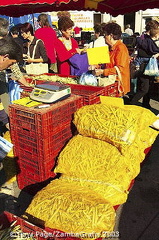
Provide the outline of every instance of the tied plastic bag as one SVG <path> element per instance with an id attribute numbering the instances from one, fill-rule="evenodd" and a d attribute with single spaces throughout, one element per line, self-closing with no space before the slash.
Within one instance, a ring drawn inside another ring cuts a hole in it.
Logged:
<path id="1" fill-rule="evenodd" d="M 144 74 L 150 76 L 158 76 L 159 75 L 159 71 L 158 66 L 157 59 L 153 57 L 151 57 L 145 69 Z"/>
<path id="2" fill-rule="evenodd" d="M 0 136 L 0 160 L 2 160 L 7 154 L 8 153 L 9 153 L 13 146 L 13 144 L 8 141 L 4 138 Z"/>
<path id="3" fill-rule="evenodd" d="M 23 93 L 23 90 L 20 86 L 18 82 L 14 80 L 10 80 L 12 81 L 9 81 L 8 88 L 9 86 L 9 91 L 10 101 L 12 104 L 12 101 L 20 99 L 21 93 L 22 91 Z"/>
<path id="4" fill-rule="evenodd" d="M 88 71 L 88 72 L 82 74 L 79 80 L 79 84 L 83 85 L 87 85 L 96 86 L 98 85 L 98 82 L 96 76 L 95 76 L 90 72 L 92 71 Z"/>

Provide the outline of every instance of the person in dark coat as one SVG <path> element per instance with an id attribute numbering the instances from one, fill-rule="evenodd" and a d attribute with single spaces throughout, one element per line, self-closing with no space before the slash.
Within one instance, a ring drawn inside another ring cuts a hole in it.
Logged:
<path id="1" fill-rule="evenodd" d="M 139 100 L 143 98 L 142 106 L 149 109 L 151 108 L 150 104 L 150 100 L 151 92 L 153 88 L 154 81 L 154 77 L 152 76 L 145 75 L 144 72 L 145 68 L 149 61 L 151 57 L 159 53 L 159 48 L 156 43 L 154 39 L 159 37 L 159 24 L 157 21 L 153 20 L 149 22 L 148 22 L 146 26 L 146 33 L 142 34 L 141 36 L 137 38 L 136 43 L 138 53 L 137 55 L 137 59 L 139 59 L 141 73 L 138 78 L 137 81 L 137 85 L 138 85 L 136 94 L 135 94 L 130 102 L 130 104 L 135 105 L 137 105 Z"/>
<path id="2" fill-rule="evenodd" d="M 22 55 L 21 53 L 19 64 L 20 66 L 23 65 L 23 43 L 24 43 L 22 39 L 19 35 L 19 27 L 15 26 L 13 26 L 10 30 L 10 34 L 14 41 L 20 46 L 21 50 Z"/>

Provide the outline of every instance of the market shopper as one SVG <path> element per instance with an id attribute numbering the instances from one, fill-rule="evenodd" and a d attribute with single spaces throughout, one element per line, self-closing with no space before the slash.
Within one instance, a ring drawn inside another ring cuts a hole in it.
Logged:
<path id="1" fill-rule="evenodd" d="M 159 24 L 157 21 L 153 20 L 149 22 L 148 22 L 145 28 L 146 32 L 139 37 L 137 39 L 136 43 L 136 47 L 138 52 L 137 56 L 137 60 L 139 61 L 140 70 L 141 72 L 137 79 L 137 91 L 130 102 L 130 104 L 135 105 L 137 105 L 139 100 L 143 98 L 142 102 L 142 106 L 149 109 L 151 108 L 150 103 L 151 92 L 153 91 L 154 81 L 155 80 L 153 76 L 149 76 L 144 74 L 144 70 L 149 61 L 150 58 L 154 55 L 159 56 L 157 55 L 159 52 L 159 48 L 155 42 L 155 40 L 158 40 L 159 34 Z"/>
<path id="2" fill-rule="evenodd" d="M 19 46 L 21 49 L 21 56 L 19 60 L 19 65 L 21 68 L 22 71 L 23 61 L 23 41 L 19 34 L 19 27 L 17 26 L 12 26 L 14 27 L 10 28 L 10 34 L 11 36 L 14 40 Z"/>
<path id="3" fill-rule="evenodd" d="M 81 28 L 77 26 L 76 25 L 73 29 L 74 33 L 74 38 L 79 42 L 81 39 Z"/>
<path id="4" fill-rule="evenodd" d="M 56 33 L 54 29 L 51 26 L 49 22 L 47 14 L 46 14 L 43 13 L 38 16 L 38 22 L 40 26 L 40 28 L 35 31 L 35 37 L 42 40 L 45 46 L 47 55 L 48 57 L 49 68 L 50 72 L 57 72 L 56 58 L 55 49 L 55 43 L 57 39 Z"/>
<path id="5" fill-rule="evenodd" d="M 60 17 L 58 21 L 58 28 L 61 32 L 62 33 L 62 37 L 59 37 L 56 42 L 56 47 L 57 61 L 58 73 L 66 75 L 70 75 L 71 71 L 71 65 L 69 61 L 70 58 L 74 55 L 81 52 L 79 48 L 78 49 L 78 44 L 76 40 L 73 37 L 72 39 L 72 34 L 74 23 L 69 17 Z"/>
<path id="6" fill-rule="evenodd" d="M 121 84 L 121 94 L 123 95 L 127 94 L 130 90 L 130 71 L 129 64 L 130 60 L 129 59 L 129 55 L 127 47 L 122 43 L 121 38 L 122 30 L 121 32 L 121 27 L 117 23 L 111 22 L 112 23 L 107 23 L 104 28 L 105 40 L 108 45 L 109 45 L 110 57 L 110 63 L 106 64 L 104 69 L 95 69 L 96 76 L 100 76 L 101 75 L 106 76 L 111 75 L 115 75 L 117 74 L 116 67 L 118 67 L 120 75 L 121 75 L 121 79 L 119 79 Z"/>
<path id="7" fill-rule="evenodd" d="M 134 35 L 133 34 L 133 30 L 130 28 L 130 24 L 127 24 L 125 29 L 125 33 L 126 33 L 130 36 Z"/>
<path id="8" fill-rule="evenodd" d="M 7 37 L 9 38 L 4 38 L 0 39 L 0 61 L 2 65 L 4 64 L 2 63 L 8 61 L 8 59 L 11 59 L 9 65 L 5 67 L 3 66 L 4 68 L 5 69 L 9 68 L 11 71 L 13 80 L 15 80 L 26 86 L 28 86 L 28 84 L 25 79 L 18 66 L 17 62 L 19 62 L 19 57 L 20 59 L 21 54 L 19 50 L 19 45 L 14 41 L 11 38 Z M 8 112 L 8 107 L 10 103 L 9 99 L 8 90 L 8 83 L 6 80 L 7 77 L 6 74 L 5 70 L 2 71 L 0 73 L 0 97 L 4 107 L 5 110 L 7 114 Z"/>
<path id="9" fill-rule="evenodd" d="M 104 23 L 100 24 L 98 23 L 94 25 L 94 37 L 95 39 L 87 45 L 87 48 L 102 47 L 107 45 L 104 38 L 104 28 L 105 24 Z"/>
<path id="10" fill-rule="evenodd" d="M 3 18 L 0 18 L 0 121 L 4 127 L 5 126 L 8 130 L 9 128 L 9 121 L 7 113 L 8 113 L 8 107 L 10 103 L 9 98 L 8 89 L 7 76 L 5 70 L 6 69 L 10 68 L 13 74 L 14 78 L 14 79 L 27 86 L 28 84 L 22 74 L 17 63 L 19 60 L 20 53 L 19 49 L 19 45 L 9 37 L 8 36 L 7 37 L 8 33 L 9 24 L 7 20 Z M 1 161 L 0 162 L 0 170 L 4 169 L 3 168 L 3 165 Z"/>
<path id="11" fill-rule="evenodd" d="M 8 38 L 4 38 L 0 39 L 0 70 L 1 68 L 0 77 L 0 96 L 2 97 L 3 103 L 2 105 L 1 100 L 0 101 L 0 117 L 1 131 L 1 135 L 6 128 L 7 129 L 9 130 L 9 119 L 7 114 L 8 112 L 9 101 L 8 88 L 8 84 L 6 81 L 5 75 L 5 71 L 4 70 L 8 68 L 11 68 L 15 78 L 23 84 L 26 85 L 28 85 L 23 77 L 22 73 L 21 73 L 19 68 L 17 64 L 15 63 L 19 60 L 18 57 L 19 45 L 16 44 L 12 39 Z M 1 161 L 0 162 L 0 170 L 4 169 L 3 168 L 3 165 Z M 4 128 L 2 127 L 5 127 L 5 129 Z M 5 110 L 4 108 L 5 106 Z"/>
<path id="12" fill-rule="evenodd" d="M 7 69 L 9 67 L 14 63 L 16 63 L 16 60 L 5 58 L 2 56 L 0 56 L 0 71 Z"/>
<path id="13" fill-rule="evenodd" d="M 27 23 L 22 24 L 20 29 L 22 37 L 26 40 L 28 41 L 24 43 L 23 48 L 23 52 L 26 63 L 43 63 L 48 63 L 48 58 L 47 56 L 45 47 L 43 41 L 41 40 L 37 41 L 39 40 L 34 36 L 34 32 L 33 27 L 31 24 L 26 22 Z M 34 49 L 35 47 L 35 56 L 33 56 Z"/>
<path id="14" fill-rule="evenodd" d="M 12 26 L 14 27 L 10 28 L 10 34 L 13 38 L 16 43 L 20 45 L 18 46 L 22 47 L 20 48 L 23 49 L 23 41 L 19 34 L 20 34 L 19 31 L 19 27 L 17 26 Z"/>
<path id="15" fill-rule="evenodd" d="M 0 92 L 0 98 L 2 102 L 6 113 L 8 113 L 8 107 L 10 103 L 8 92 L 8 85 L 7 81 L 8 81 L 5 69 L 6 69 L 10 66 L 11 71 L 13 74 L 14 79 L 19 81 L 20 82 L 25 85 L 29 85 L 28 84 L 22 74 L 17 63 L 18 61 L 19 63 L 19 57 L 21 54 L 19 47 L 15 41 L 13 41 L 11 37 L 8 36 L 9 22 L 4 18 L 0 18 L 0 81 L 1 85 Z"/>
<path id="16" fill-rule="evenodd" d="M 8 23 L 7 19 L 3 18 L 0 17 L 0 39 L 6 38 L 8 34 L 9 30 L 9 21 Z M 4 70 L 14 63 L 17 61 L 12 59 L 6 58 L 3 57 L 5 56 L 0 56 L 0 71 Z"/>

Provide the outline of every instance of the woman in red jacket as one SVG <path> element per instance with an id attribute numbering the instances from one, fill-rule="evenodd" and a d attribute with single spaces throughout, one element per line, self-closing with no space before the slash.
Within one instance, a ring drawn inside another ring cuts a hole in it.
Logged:
<path id="1" fill-rule="evenodd" d="M 43 41 L 46 51 L 48 58 L 49 68 L 50 72 L 56 72 L 56 60 L 55 47 L 55 43 L 57 39 L 56 33 L 54 29 L 51 27 L 49 22 L 48 15 L 43 13 L 38 16 L 38 20 L 40 27 L 40 28 L 36 30 L 34 34 L 37 39 L 41 39 Z"/>
<path id="2" fill-rule="evenodd" d="M 58 73 L 66 75 L 70 75 L 70 64 L 69 59 L 74 55 L 78 53 L 80 53 L 80 49 L 78 48 L 78 44 L 76 40 L 73 38 L 72 37 L 72 29 L 74 25 L 73 21 L 68 17 L 60 17 L 60 19 L 58 21 L 58 29 L 61 31 L 62 35 L 62 36 L 57 39 L 56 44 L 57 63 L 58 69 Z"/>

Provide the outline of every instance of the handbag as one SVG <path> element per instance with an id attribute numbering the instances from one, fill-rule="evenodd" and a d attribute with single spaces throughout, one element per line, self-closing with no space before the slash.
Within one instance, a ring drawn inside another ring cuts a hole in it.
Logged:
<path id="1" fill-rule="evenodd" d="M 46 63 L 32 63 L 28 64 L 25 66 L 26 72 L 28 75 L 32 75 L 30 74 L 36 75 L 41 74 L 48 73 L 48 64 Z M 40 40 L 39 38 L 36 42 L 35 46 L 34 46 L 32 58 L 36 57 L 35 56 L 35 52 L 37 45 Z M 29 53 L 28 55 L 30 55 Z"/>
<path id="2" fill-rule="evenodd" d="M 116 73 L 118 74 L 110 75 L 108 76 L 103 78 L 99 77 L 98 80 L 98 86 L 108 86 L 115 83 L 115 81 L 118 81 L 118 91 L 120 95 L 120 96 L 124 95 L 124 88 L 123 86 L 121 74 L 119 68 L 116 66 L 113 67 L 116 69 Z"/>
<path id="3" fill-rule="evenodd" d="M 130 67 L 130 79 L 135 79 L 140 76 L 143 73 L 144 69 L 144 65 L 141 63 L 140 58 L 137 57 L 138 51 L 137 47 L 135 47 L 133 53 L 131 54 Z"/>
<path id="4" fill-rule="evenodd" d="M 119 68 L 116 66 L 114 66 L 116 70 L 117 73 L 118 87 L 119 96 L 123 96 L 124 94 L 124 88 L 122 80 L 122 78 Z"/>
<path id="5" fill-rule="evenodd" d="M 132 54 L 131 53 L 130 68 L 130 79 L 135 79 L 139 77 L 139 76 L 143 74 L 145 68 L 145 64 L 146 64 L 142 59 L 142 58 L 138 56 L 138 49 L 139 48 L 135 47 Z"/>

